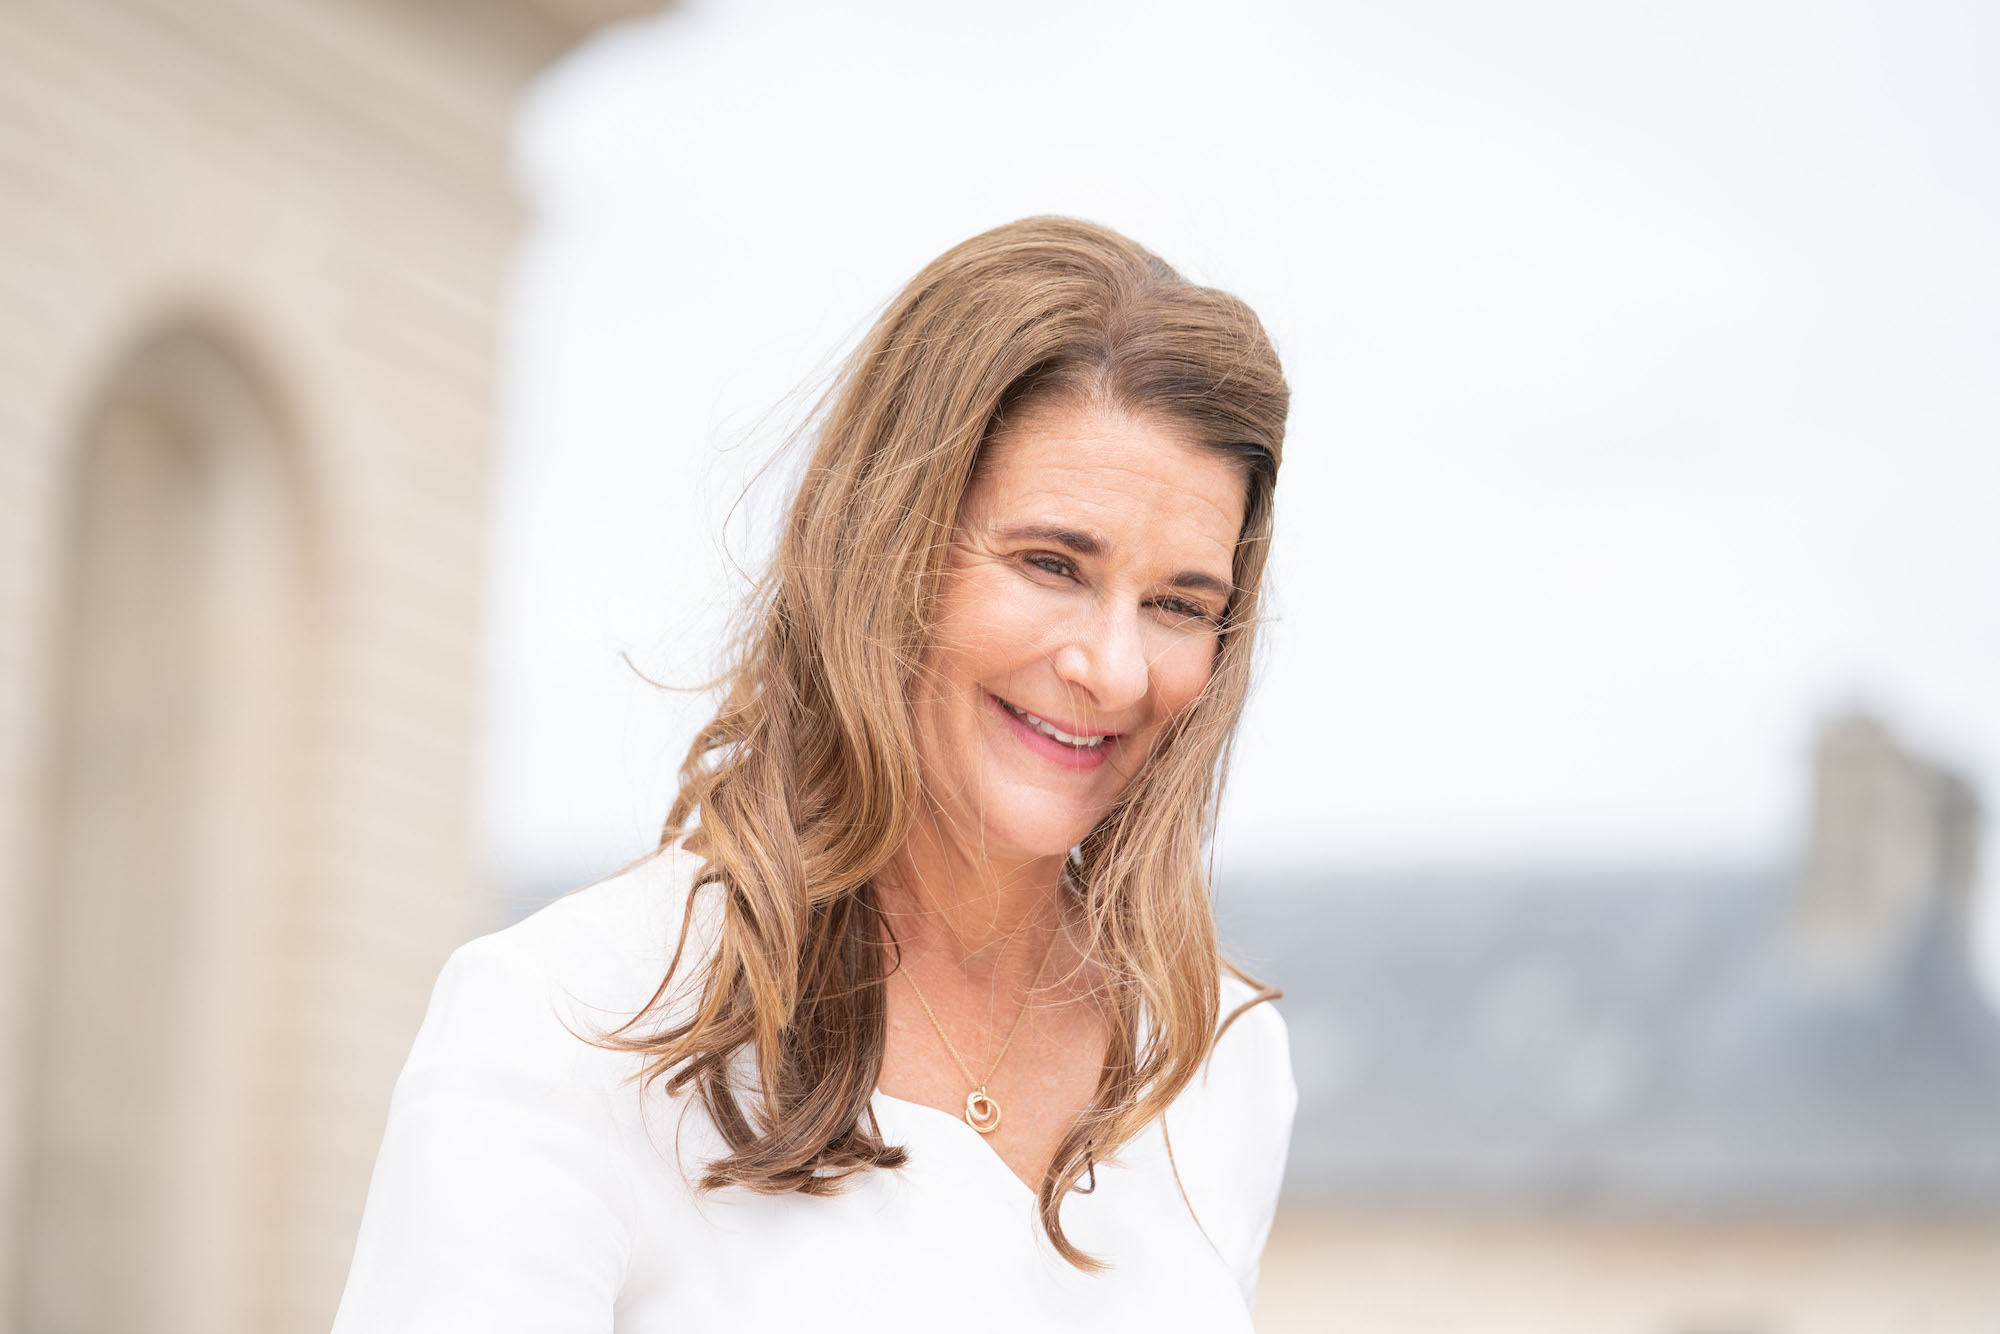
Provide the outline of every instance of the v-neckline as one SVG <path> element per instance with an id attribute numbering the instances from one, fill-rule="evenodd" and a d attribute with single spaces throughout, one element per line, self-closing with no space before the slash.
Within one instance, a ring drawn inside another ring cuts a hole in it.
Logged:
<path id="1" fill-rule="evenodd" d="M 1038 1200 L 1039 1192 L 1018 1174 L 1014 1170 L 985 1137 L 959 1117 L 929 1104 L 887 1094 L 878 1087 L 873 1092 L 873 1098 L 902 1107 L 910 1108 L 948 1122 L 959 1134 L 973 1137 L 978 1150 L 998 1168 L 1012 1186 L 1031 1200 Z"/>
<path id="2" fill-rule="evenodd" d="M 972 1136 L 979 1148 L 1014 1187 L 1035 1202 L 1039 1202 L 1039 1190 L 1022 1179 L 982 1134 L 975 1130 L 961 1117 L 931 1105 L 884 1093 L 878 1085 L 873 1091 L 872 1098 L 914 1109 L 931 1116 L 941 1118 L 950 1123 L 959 1134 Z M 1149 1017 L 1145 1006 L 1140 1004 L 1137 1022 L 1137 1044 L 1142 1045 L 1150 1030 Z"/>

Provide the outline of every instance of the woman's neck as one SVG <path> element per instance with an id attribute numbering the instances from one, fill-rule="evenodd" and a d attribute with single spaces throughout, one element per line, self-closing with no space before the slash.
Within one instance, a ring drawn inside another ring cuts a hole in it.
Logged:
<path id="1" fill-rule="evenodd" d="M 933 823 L 921 821 L 889 867 L 876 880 L 877 902 L 900 949 L 952 966 L 970 980 L 1000 980 L 1016 972 L 1032 972 L 1050 943 L 1050 932 L 1060 925 L 1063 906 L 1062 874 L 1065 858 L 1057 855 L 1018 861 L 997 861 L 944 836 Z"/>

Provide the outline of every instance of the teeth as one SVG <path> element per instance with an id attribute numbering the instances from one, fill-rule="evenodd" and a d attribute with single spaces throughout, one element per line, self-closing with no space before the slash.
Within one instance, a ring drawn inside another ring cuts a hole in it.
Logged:
<path id="1" fill-rule="evenodd" d="M 1067 733 L 1038 717 L 1018 708 L 1003 700 L 1003 704 L 1013 713 L 1044 734 L 1067 745 L 1082 748 L 1094 748 L 1101 745 L 1105 739 L 1104 735 L 1080 736 Z"/>

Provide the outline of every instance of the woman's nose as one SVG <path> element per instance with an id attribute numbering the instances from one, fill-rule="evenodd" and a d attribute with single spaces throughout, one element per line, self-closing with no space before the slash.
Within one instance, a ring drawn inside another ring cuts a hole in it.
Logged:
<path id="1" fill-rule="evenodd" d="M 1061 679 L 1082 692 L 1095 709 L 1106 714 L 1128 708 L 1144 699 L 1149 687 L 1150 664 L 1146 656 L 1136 609 L 1106 611 L 1083 624 L 1054 655 L 1054 668 Z"/>

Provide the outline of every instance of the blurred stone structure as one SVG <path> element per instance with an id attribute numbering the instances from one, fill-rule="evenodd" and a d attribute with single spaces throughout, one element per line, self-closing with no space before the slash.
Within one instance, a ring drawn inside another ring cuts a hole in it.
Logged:
<path id="1" fill-rule="evenodd" d="M 1918 759 L 1902 747 L 1878 720 L 1858 713 L 1835 720 L 1822 732 L 1818 747 L 1812 828 L 1796 910 L 1807 947 L 1824 963 L 1864 978 L 1892 973 L 1929 928 L 1955 936 L 1966 926 L 1969 900 L 1978 872 L 1979 805 L 1969 786 L 1955 774 Z"/>
<path id="2" fill-rule="evenodd" d="M 1978 861 L 1979 802 L 1964 781 L 1907 750 L 1878 720 L 1856 714 L 1831 721 L 1818 739 L 1809 832 L 1796 874 L 1771 876 L 1666 872 L 1615 877 L 1458 877 L 1284 887 L 1224 895 L 1226 937 L 1284 989 L 1302 1098 L 1284 1209 L 1266 1263 L 1259 1328 L 1630 1334 L 1838 1334 L 1910 1329 L 1942 1333 L 2000 1328 L 2000 1023 L 1971 966 L 1967 926 Z"/>
<path id="3" fill-rule="evenodd" d="M 649 6 L 605 0 L 18 0 L 0 10 L 0 1201 L 0 1330 L 45 1334 L 324 1330 L 342 1282 L 391 1085 L 443 956 L 485 925 L 471 801 L 478 632 L 500 300 L 521 212 L 508 183 L 513 103 L 528 78 L 598 25 Z"/>

